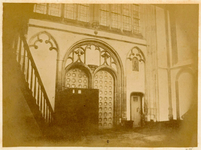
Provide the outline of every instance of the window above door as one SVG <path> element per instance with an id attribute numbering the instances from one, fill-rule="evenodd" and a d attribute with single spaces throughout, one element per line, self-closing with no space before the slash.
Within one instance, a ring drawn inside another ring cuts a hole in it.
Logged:
<path id="1" fill-rule="evenodd" d="M 140 6 L 136 4 L 71 4 L 51 3 L 38 3 L 34 5 L 34 11 L 33 9 L 34 14 L 34 18 L 39 19 L 49 19 L 52 21 L 58 21 L 62 23 L 65 23 L 74 25 L 83 26 L 88 28 L 92 28 L 100 30 L 105 30 L 107 31 L 130 36 L 141 37 L 140 30 L 139 32 L 140 24 Z"/>

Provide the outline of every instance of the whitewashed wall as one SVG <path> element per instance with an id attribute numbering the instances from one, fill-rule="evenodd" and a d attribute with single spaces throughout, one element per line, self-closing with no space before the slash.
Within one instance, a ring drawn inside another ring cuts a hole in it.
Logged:
<path id="1" fill-rule="evenodd" d="M 189 26 L 182 26 L 189 20 L 191 20 L 190 16 L 185 12 L 187 18 L 182 17 L 183 8 L 181 7 L 176 8 L 177 11 L 176 16 L 176 35 L 178 55 L 178 60 L 177 64 L 172 65 L 172 60 L 173 56 L 171 44 L 171 33 L 169 19 L 169 15 L 165 16 L 165 12 L 164 9 L 150 5 L 140 5 L 140 31 L 144 39 L 140 39 L 102 31 L 98 31 L 97 35 L 94 34 L 94 30 L 80 27 L 73 26 L 47 21 L 29 19 L 28 40 L 35 34 L 39 32 L 46 31 L 52 35 L 58 44 L 59 52 L 58 60 L 62 61 L 66 53 L 72 45 L 81 40 L 88 39 L 99 39 L 113 47 L 120 57 L 124 70 L 124 87 L 125 85 L 124 97 L 126 100 L 126 104 L 127 111 L 125 112 L 128 120 L 130 119 L 130 94 L 133 92 L 140 92 L 145 94 L 145 102 L 148 110 L 145 112 L 147 121 L 153 120 L 154 121 L 169 121 L 169 116 L 170 100 L 172 104 L 173 119 L 176 119 L 176 103 L 175 84 L 177 73 L 182 67 L 190 65 L 191 68 L 196 72 L 197 53 L 196 42 L 192 40 L 196 35 L 192 35 L 194 26 L 190 24 L 190 29 Z M 38 50 L 31 49 L 33 55 L 52 105 L 54 106 L 55 89 L 56 79 L 56 62 L 57 56 L 56 51 L 49 51 L 47 45 L 43 45 Z M 131 68 L 131 63 L 127 58 L 130 51 L 133 47 L 138 47 L 145 56 L 145 63 L 140 62 L 140 68 L 139 72 L 133 72 Z M 184 99 L 185 103 L 182 109 L 186 109 L 189 104 L 188 98 L 189 100 L 192 95 L 193 90 L 189 90 L 188 95 L 182 81 L 186 80 L 191 88 L 195 84 L 191 77 L 187 75 L 183 76 L 179 80 L 180 93 L 184 93 L 184 95 L 179 95 L 180 99 Z M 168 92 L 168 83 L 171 89 Z M 62 68 L 62 63 L 60 63 L 60 68 Z M 168 59 L 170 63 L 168 67 Z M 168 78 L 168 70 L 170 70 Z"/>
<path id="2" fill-rule="evenodd" d="M 121 59 L 122 64 L 124 69 L 123 71 L 125 75 L 125 81 L 132 79 L 131 83 L 131 84 L 125 87 L 125 91 L 127 91 L 124 96 L 128 97 L 126 101 L 127 103 L 127 110 L 126 114 L 128 119 L 130 116 L 130 96 L 131 92 L 135 92 L 135 91 L 144 93 L 144 63 L 142 67 L 140 64 L 140 72 L 136 74 L 127 74 L 127 69 L 131 68 L 126 68 L 127 56 L 132 48 L 137 47 L 146 55 L 146 42 L 145 40 L 109 33 L 101 31 L 98 31 L 98 35 L 96 37 L 93 30 L 72 26 L 56 23 L 51 23 L 47 21 L 42 21 L 31 19 L 29 23 L 30 24 L 29 28 L 28 37 L 29 40 L 34 34 L 45 31 L 49 33 L 53 36 L 57 43 L 59 48 L 59 55 L 58 59 L 62 61 L 67 51 L 70 50 L 70 47 L 75 44 L 75 43 L 85 39 L 91 39 L 89 40 L 97 39 L 101 40 L 111 46 L 117 52 Z M 52 104 L 54 105 L 54 100 L 50 98 L 55 94 L 55 86 L 51 86 L 55 84 L 55 77 L 56 65 L 51 64 L 56 61 L 56 57 L 51 57 L 54 59 L 46 59 L 51 63 L 45 62 L 42 56 L 43 55 L 47 56 L 54 52 L 50 51 L 46 48 L 48 50 L 45 50 L 45 47 L 42 47 L 44 50 L 43 54 L 37 55 L 39 54 L 35 54 L 34 55 L 35 51 L 40 52 L 37 50 L 31 50 L 37 63 L 38 68 L 42 68 L 40 69 L 40 73 L 45 85 L 47 92 Z M 49 72 L 47 74 L 44 64 L 45 63 L 48 68 Z"/>

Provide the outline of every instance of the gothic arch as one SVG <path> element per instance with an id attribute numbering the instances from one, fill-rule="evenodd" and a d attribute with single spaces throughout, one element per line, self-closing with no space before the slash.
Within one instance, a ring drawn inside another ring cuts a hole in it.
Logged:
<path id="1" fill-rule="evenodd" d="M 64 68 L 65 68 L 65 64 L 67 59 L 69 55 L 74 49 L 78 47 L 84 43 L 96 43 L 97 46 L 102 46 L 107 49 L 110 54 L 115 58 L 116 58 L 116 62 L 118 63 L 119 67 L 119 68 L 122 72 L 121 72 L 123 76 L 123 65 L 123 64 L 120 57 L 114 48 L 105 42 L 101 40 L 97 39 L 87 38 L 89 39 L 85 39 L 78 41 L 71 46 L 66 52 L 63 59 L 64 60 L 63 67 Z"/>
<path id="2" fill-rule="evenodd" d="M 29 47 L 35 47 L 33 48 L 38 49 L 38 47 L 37 43 L 40 42 L 40 43 L 45 42 L 45 44 L 49 44 L 50 45 L 49 49 L 50 51 L 53 50 L 57 50 L 55 51 L 59 52 L 59 47 L 56 41 L 52 35 L 46 31 L 41 31 L 43 32 L 40 32 L 36 34 L 31 37 L 28 43 L 29 43 Z M 41 35 L 46 35 L 47 37 L 47 39 L 45 40 L 41 39 Z"/>
<path id="3" fill-rule="evenodd" d="M 177 82 L 181 74 L 186 73 L 190 73 L 193 77 L 194 78 L 195 78 L 195 74 L 194 74 L 193 70 L 188 67 L 183 67 L 185 68 L 180 69 L 176 76 L 176 80 Z"/>
<path id="4" fill-rule="evenodd" d="M 187 88 L 187 89 L 190 87 L 182 86 L 182 87 L 184 88 L 180 88 L 181 86 L 180 84 L 183 82 L 180 83 L 179 81 L 180 77 L 186 73 L 190 74 L 192 78 L 192 82 L 194 83 L 190 83 L 192 84 L 195 83 L 196 79 L 195 81 L 195 75 L 192 69 L 188 67 L 184 67 L 182 68 L 178 71 L 178 72 L 176 76 L 175 82 L 175 86 L 176 102 L 176 115 L 178 120 L 180 120 L 182 118 L 183 112 L 181 112 L 181 110 L 184 106 L 182 105 L 185 105 L 185 107 L 191 107 L 194 103 L 198 103 L 193 99 L 196 98 L 192 95 L 194 95 L 194 92 L 196 93 L 197 91 L 195 92 L 196 91 L 190 93 L 189 92 L 190 91 L 186 91 L 181 93 L 180 90 Z M 184 95 L 187 94 L 187 97 L 189 97 L 188 95 L 190 94 L 191 95 L 190 97 L 192 98 L 189 98 L 185 101 L 189 103 L 188 105 L 184 103 L 183 104 L 183 100 L 187 99 L 186 98 L 186 95 L 184 99 L 180 98 Z M 197 87 L 196 84 L 195 86 Z M 182 99 L 182 103 L 181 102 Z"/>
<path id="5" fill-rule="evenodd" d="M 120 79 L 121 83 L 117 83 L 123 87 L 123 81 L 124 75 L 123 64 L 120 58 L 120 57 L 114 48 L 113 49 L 110 45 L 103 41 L 98 39 L 93 39 L 89 38 L 91 39 L 84 39 L 77 42 L 72 45 L 67 51 L 63 59 L 62 72 L 62 85 L 64 88 L 64 79 L 65 69 L 69 64 L 66 66 L 67 60 L 71 59 L 72 61 L 70 64 L 71 64 L 75 63 L 72 57 L 70 57 L 70 56 L 75 49 L 78 48 L 83 45 L 90 45 L 90 44 L 94 45 L 98 47 L 100 47 L 106 50 L 105 52 L 109 54 L 109 55 L 115 60 L 111 63 L 116 65 L 117 69 L 116 71 L 111 67 L 109 67 L 105 65 L 101 65 L 94 69 L 93 72 L 99 69 L 104 68 L 108 70 L 112 70 L 110 72 L 115 78 L 116 79 L 118 75 L 119 80 Z M 85 60 L 81 61 L 78 57 L 77 62 L 81 63 L 86 66 L 84 67 L 90 68 L 85 64 Z M 79 50 L 81 54 L 85 54 L 84 53 L 85 50 L 82 48 Z M 95 50 L 99 50 L 98 48 Z M 93 74 L 92 77 L 93 79 Z M 92 71 L 91 72 L 92 74 Z M 93 86 L 93 83 L 92 84 Z"/>
<path id="6" fill-rule="evenodd" d="M 99 89 L 99 118 L 102 122 L 98 124 L 104 127 L 106 123 L 102 121 L 106 118 L 102 118 L 100 116 L 104 117 L 106 112 L 104 112 L 104 116 L 101 110 L 107 106 L 107 114 L 112 114 L 112 123 L 117 124 L 119 119 L 122 115 L 122 110 L 123 106 L 121 101 L 123 101 L 124 97 L 124 86 L 123 82 L 124 77 L 123 73 L 124 71 L 122 62 L 119 56 L 115 50 L 111 46 L 104 42 L 100 40 L 96 39 L 84 39 L 73 44 L 67 51 L 65 55 L 63 60 L 62 71 L 62 86 L 65 87 L 64 83 L 65 79 L 64 74 L 65 76 L 66 70 L 67 70 L 73 67 L 76 67 L 87 71 L 90 76 L 90 83 L 92 88 Z M 86 60 L 90 58 L 86 54 L 90 55 L 90 50 L 97 51 L 98 54 L 93 57 L 98 57 L 98 63 L 95 64 L 91 64 Z M 107 122 L 107 126 L 112 127 L 111 122 Z M 104 99 L 104 104 L 103 102 L 101 99 Z M 109 99 L 111 101 L 105 101 Z M 111 120 L 111 118 L 107 118 L 107 119 Z"/>
<path id="7" fill-rule="evenodd" d="M 146 58 L 145 60 L 145 56 L 141 49 L 138 47 L 136 46 L 132 48 L 127 54 L 127 59 L 131 59 L 130 60 L 134 57 L 138 58 L 139 61 L 143 61 L 145 64 Z M 133 51 L 136 50 L 139 52 L 135 54 Z"/>

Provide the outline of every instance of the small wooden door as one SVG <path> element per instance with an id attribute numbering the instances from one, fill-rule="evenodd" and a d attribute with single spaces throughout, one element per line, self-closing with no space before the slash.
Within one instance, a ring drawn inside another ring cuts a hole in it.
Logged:
<path id="1" fill-rule="evenodd" d="M 136 95 L 132 95 L 131 98 L 131 120 L 134 121 L 133 126 L 134 127 L 140 127 L 141 125 L 141 121 L 142 107 L 141 100 L 141 96 Z"/>

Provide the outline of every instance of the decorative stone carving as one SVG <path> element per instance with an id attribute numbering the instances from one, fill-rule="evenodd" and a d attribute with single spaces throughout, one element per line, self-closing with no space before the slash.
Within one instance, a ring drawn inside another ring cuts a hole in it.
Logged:
<path id="1" fill-rule="evenodd" d="M 102 47 L 99 45 L 95 43 L 94 43 L 90 42 L 92 43 L 87 43 L 79 46 L 74 49 L 69 55 L 67 59 L 67 60 L 71 60 L 72 61 L 67 61 L 70 63 L 66 65 L 68 65 L 75 62 L 80 62 L 86 65 L 96 65 L 99 66 L 104 65 L 112 68 L 116 71 L 117 71 L 116 64 L 116 63 L 111 55 L 107 50 L 106 48 Z M 87 55 L 86 51 L 89 50 L 95 50 L 99 51 L 97 58 L 98 60 L 99 58 L 99 60 L 98 64 L 87 64 L 86 61 L 87 58 L 89 58 L 85 55 Z M 94 71 L 93 69 L 92 71 Z"/>
<path id="2" fill-rule="evenodd" d="M 55 40 L 48 32 L 44 31 L 42 32 L 40 32 L 30 38 L 29 45 L 29 47 L 35 47 L 33 48 L 38 49 L 38 45 L 36 44 L 41 43 L 45 42 L 43 43 L 48 44 L 51 46 L 49 46 L 49 50 L 54 50 L 58 51 L 58 46 Z"/>
<path id="3" fill-rule="evenodd" d="M 145 62 L 145 59 L 142 53 L 139 49 L 140 48 L 134 47 L 130 52 L 127 59 L 130 59 L 128 60 L 132 61 L 132 70 L 135 71 L 139 71 L 139 62 Z"/>
<path id="4" fill-rule="evenodd" d="M 144 57 L 139 49 L 135 47 L 136 48 L 133 48 L 130 52 L 129 56 L 128 57 L 129 60 L 133 60 L 134 56 L 135 57 L 141 62 L 141 61 L 145 62 L 145 61 Z"/>
<path id="5" fill-rule="evenodd" d="M 107 52 L 103 51 L 101 55 L 102 58 L 103 56 L 104 60 L 104 61 L 102 65 L 109 65 L 107 61 L 108 58 L 110 58 L 110 56 Z"/>

